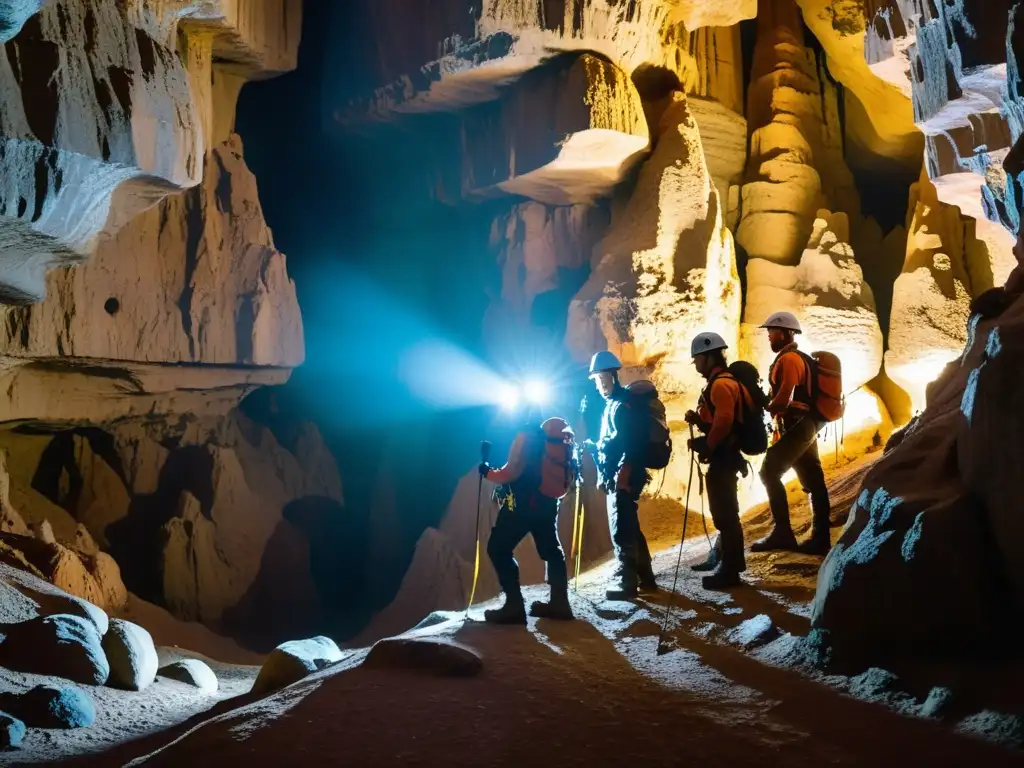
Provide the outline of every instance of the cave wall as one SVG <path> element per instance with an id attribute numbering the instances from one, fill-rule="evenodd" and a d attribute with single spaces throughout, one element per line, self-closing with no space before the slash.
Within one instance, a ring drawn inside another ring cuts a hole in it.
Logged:
<path id="1" fill-rule="evenodd" d="M 305 356 L 303 321 L 284 255 L 276 249 L 235 124 L 236 103 L 243 85 L 287 72 L 296 67 L 302 15 L 299 0 L 93 3 L 52 0 L 22 18 L 3 14 L 7 56 L 1 57 L 0 176 L 6 186 L 0 206 L 4 298 L 13 305 L 3 308 L 0 354 L 6 389 L 0 420 L 14 511 L 35 531 L 47 521 L 58 543 L 73 548 L 82 528 L 116 563 L 127 589 L 187 620 L 198 620 L 263 649 L 295 633 L 320 631 L 331 622 L 329 545 L 343 511 L 339 471 L 314 426 L 288 427 L 261 413 L 257 422 L 238 409 L 244 397 L 261 387 L 283 385 Z"/>

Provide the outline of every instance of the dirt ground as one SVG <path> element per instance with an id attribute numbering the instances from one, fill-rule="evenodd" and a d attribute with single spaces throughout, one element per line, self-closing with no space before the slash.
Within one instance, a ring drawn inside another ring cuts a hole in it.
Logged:
<path id="1" fill-rule="evenodd" d="M 485 605 L 474 607 L 470 622 L 461 614 L 446 614 L 444 623 L 412 633 L 457 640 L 483 657 L 484 671 L 471 680 L 359 667 L 366 650 L 353 652 L 345 661 L 263 701 L 223 701 L 211 714 L 97 756 L 72 761 L 77 765 L 214 766 L 256 760 L 265 765 L 313 766 L 335 761 L 353 765 L 502 766 L 550 760 L 559 765 L 844 766 L 905 766 L 1023 765 L 1022 754 L 956 731 L 958 725 L 905 714 L 920 711 L 923 694 L 892 690 L 868 696 L 856 679 L 824 677 L 801 665 L 799 638 L 806 634 L 818 559 L 793 554 L 751 556 L 745 586 L 721 594 L 704 591 L 696 574 L 682 568 L 675 597 L 669 595 L 678 555 L 679 508 L 654 499 L 643 506 L 644 525 L 657 555 L 655 566 L 662 592 L 649 600 L 614 603 L 603 598 L 612 569 L 607 563 L 583 575 L 572 600 L 579 620 L 568 623 L 531 619 L 527 628 L 491 627 L 480 622 Z M 829 469 L 836 523 L 841 523 L 870 459 Z M 708 550 L 700 521 L 692 515 L 682 563 L 700 562 Z M 762 535 L 769 522 L 766 508 L 757 508 L 744 520 L 749 539 Z M 793 507 L 798 536 L 809 520 L 805 503 Z M 530 587 L 527 599 L 544 596 L 543 587 Z M 666 633 L 660 632 L 671 604 Z"/>

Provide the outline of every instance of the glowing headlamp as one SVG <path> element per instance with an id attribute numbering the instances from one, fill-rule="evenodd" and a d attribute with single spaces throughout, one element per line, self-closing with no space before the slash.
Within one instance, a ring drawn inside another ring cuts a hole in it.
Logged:
<path id="1" fill-rule="evenodd" d="M 504 409 L 511 411 L 524 401 L 533 405 L 542 405 L 547 403 L 549 398 L 549 388 L 546 382 L 534 379 L 518 385 L 505 385 L 498 394 L 498 401 Z"/>

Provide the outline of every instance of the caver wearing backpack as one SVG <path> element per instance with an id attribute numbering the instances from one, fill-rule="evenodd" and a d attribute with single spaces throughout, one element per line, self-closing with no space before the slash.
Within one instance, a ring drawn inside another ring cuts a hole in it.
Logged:
<path id="1" fill-rule="evenodd" d="M 526 614 L 514 549 L 525 536 L 532 535 L 539 555 L 546 564 L 550 595 L 549 602 L 533 602 L 530 615 L 548 618 L 571 620 L 573 616 L 568 597 L 568 583 L 565 559 L 557 531 L 558 502 L 575 482 L 578 469 L 573 431 L 563 418 L 549 418 L 539 425 L 534 421 L 519 432 L 511 445 L 508 460 L 501 469 L 493 469 L 483 462 L 479 468 L 483 477 L 499 485 L 496 495 L 500 503 L 499 512 L 488 541 L 487 550 L 505 596 L 505 604 L 499 609 L 485 611 L 485 620 L 492 623 L 507 624 L 526 624 Z"/>
<path id="2" fill-rule="evenodd" d="M 720 534 L 721 553 L 717 570 L 701 580 L 706 589 L 724 589 L 741 583 L 739 574 L 746 569 L 743 547 L 743 536 L 739 516 L 737 473 L 747 475 L 747 463 L 743 456 L 763 453 L 767 446 L 767 434 L 763 417 L 766 398 L 760 388 L 756 370 L 750 363 L 737 362 L 727 367 L 725 355 L 727 344 L 720 335 L 709 331 L 697 335 L 690 344 L 695 369 L 709 383 L 698 400 L 698 410 L 686 413 L 687 422 L 698 427 L 705 436 L 691 440 L 688 446 L 709 466 L 706 475 L 708 499 L 712 519 Z"/>
<path id="3" fill-rule="evenodd" d="M 650 477 L 647 470 L 666 467 L 672 450 L 664 409 L 652 382 L 637 381 L 626 388 L 619 381 L 620 361 L 611 352 L 603 351 L 593 356 L 589 376 L 606 402 L 597 445 L 589 444 L 596 454 L 599 488 L 606 493 L 609 522 L 617 564 L 616 575 L 618 586 L 606 592 L 608 599 L 630 599 L 636 597 L 639 590 L 657 591 L 649 549 L 639 524 L 638 505 L 640 496 Z"/>
<path id="4" fill-rule="evenodd" d="M 796 550 L 809 554 L 824 555 L 830 550 L 830 501 L 818 451 L 817 434 L 826 423 L 841 418 L 845 405 L 842 394 L 841 371 L 838 359 L 829 353 L 806 354 L 798 350 L 794 337 L 802 332 L 797 317 L 787 312 L 776 312 L 761 327 L 767 329 L 772 350 L 778 354 L 768 374 L 772 397 L 768 407 L 769 412 L 776 420 L 780 437 L 767 451 L 760 475 L 768 495 L 774 527 L 768 536 L 752 544 L 751 551 Z M 787 496 L 782 476 L 793 468 L 802 486 L 809 493 L 813 516 L 810 540 L 798 545 L 792 530 Z"/>

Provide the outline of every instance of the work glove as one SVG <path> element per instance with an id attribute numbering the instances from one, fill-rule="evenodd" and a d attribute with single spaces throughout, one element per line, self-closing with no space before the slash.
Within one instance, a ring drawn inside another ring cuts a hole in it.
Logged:
<path id="1" fill-rule="evenodd" d="M 686 423 L 693 425 L 698 425 L 701 420 L 698 414 L 693 410 L 688 410 L 685 415 L 684 420 L 685 418 Z"/>
<path id="2" fill-rule="evenodd" d="M 597 451 L 597 446 L 595 442 L 590 439 L 585 439 L 582 444 L 582 448 L 588 452 L 592 457 Z"/>
<path id="3" fill-rule="evenodd" d="M 487 462 L 481 462 L 478 467 L 478 470 L 481 476 L 486 479 L 491 468 Z"/>
<path id="4" fill-rule="evenodd" d="M 710 454 L 707 442 L 707 438 L 703 436 L 687 440 L 687 447 L 692 451 L 697 454 L 698 460 L 702 463 L 707 463 L 710 458 Z"/>

